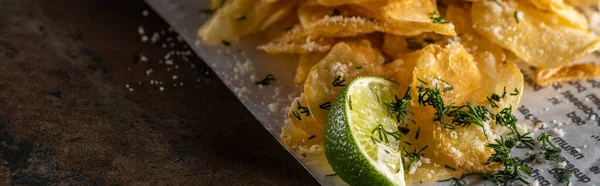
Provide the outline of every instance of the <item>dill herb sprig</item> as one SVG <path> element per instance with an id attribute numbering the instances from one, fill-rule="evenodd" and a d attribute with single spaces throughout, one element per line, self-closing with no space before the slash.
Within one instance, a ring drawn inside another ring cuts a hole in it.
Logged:
<path id="1" fill-rule="evenodd" d="M 268 74 L 263 80 L 255 82 L 256 85 L 268 85 L 275 81 L 276 81 L 275 76 L 272 74 Z"/>
<path id="2" fill-rule="evenodd" d="M 426 146 L 417 151 L 416 147 L 413 151 L 410 151 L 404 147 L 402 147 L 405 155 L 410 161 L 408 164 L 408 166 L 406 166 L 404 170 L 406 171 L 410 170 L 410 169 L 414 163 L 418 162 L 424 155 L 425 154 L 421 152 L 426 149 L 429 146 Z M 404 163 L 404 159 L 402 159 L 403 164 L 406 165 L 407 165 L 405 161 Z"/>
<path id="3" fill-rule="evenodd" d="M 540 153 L 544 158 L 545 159 L 554 163 L 558 163 L 562 161 L 561 154 L 560 156 L 561 150 L 561 149 L 556 146 L 551 142 L 550 141 L 549 136 L 545 133 L 540 133 L 542 134 L 538 135 L 537 140 L 541 142 L 542 144 L 542 148 L 541 146 L 542 151 Z"/>
<path id="4" fill-rule="evenodd" d="M 509 105 L 509 107 L 503 108 L 500 112 L 493 116 L 493 117 L 498 125 L 504 126 L 510 129 L 512 131 L 508 134 L 515 136 L 515 139 L 517 144 L 516 148 L 526 148 L 533 149 L 535 142 L 534 144 L 534 139 L 529 135 L 532 133 L 528 132 L 522 134 L 519 132 L 516 126 L 517 121 L 518 121 L 516 117 L 512 114 L 512 105 Z"/>
<path id="5" fill-rule="evenodd" d="M 299 102 L 298 100 L 297 102 L 297 108 L 295 109 L 298 109 L 302 112 L 299 112 L 306 115 L 304 116 L 310 116 L 310 111 L 308 107 L 302 106 Z"/>
<path id="6" fill-rule="evenodd" d="M 517 143 L 512 137 L 505 138 L 502 136 L 500 136 L 500 140 L 496 139 L 496 144 L 488 144 L 488 147 L 492 148 L 495 152 L 488 160 L 486 163 L 487 164 L 494 162 L 504 165 L 504 168 L 500 171 L 494 174 L 485 174 L 483 179 L 489 180 L 496 183 L 501 183 L 505 184 L 519 181 L 525 184 L 529 184 L 527 178 L 531 175 L 531 171 L 523 163 L 523 161 L 518 158 L 510 156 L 512 148 L 516 147 Z"/>
<path id="7" fill-rule="evenodd" d="M 558 179 L 560 183 L 567 183 L 567 185 L 570 185 L 570 178 L 573 176 L 574 172 L 573 170 L 565 168 L 556 168 L 557 172 L 556 175 L 558 175 Z"/>
<path id="8" fill-rule="evenodd" d="M 442 16 L 438 15 L 439 14 L 435 11 L 434 11 L 430 13 L 430 18 L 432 21 L 432 23 L 441 24 L 446 24 L 450 23 L 450 22 L 446 20 L 446 16 Z"/>
<path id="9" fill-rule="evenodd" d="M 389 103 L 383 103 L 386 107 L 388 114 L 389 117 L 395 118 L 398 123 L 403 124 L 405 125 L 403 126 L 408 126 L 408 121 L 411 121 L 412 123 L 416 123 L 415 120 L 409 115 L 413 115 L 414 113 L 407 108 L 410 101 L 411 99 L 412 101 L 411 90 L 412 86 L 410 84 L 405 94 L 402 99 L 399 99 L 396 95 L 395 97 L 395 101 L 393 101 Z"/>
<path id="10" fill-rule="evenodd" d="M 346 85 L 346 84 L 343 83 L 347 80 L 342 79 L 342 76 L 337 76 L 332 83 L 333 86 L 335 87 L 340 86 L 342 87 Z"/>
<path id="11" fill-rule="evenodd" d="M 453 103 L 446 105 L 442 97 L 441 96 L 441 92 L 440 87 L 436 85 L 436 87 L 432 88 L 423 86 L 423 85 L 416 86 L 419 94 L 418 97 L 418 101 L 419 105 L 424 106 L 432 106 L 436 111 L 435 116 L 433 121 L 439 121 L 443 127 L 453 129 L 454 127 L 450 125 L 446 122 L 445 117 L 452 107 Z M 449 85 L 448 87 L 444 88 L 444 92 L 451 90 Z M 427 85 L 425 81 L 418 79 L 422 84 Z M 448 83 L 442 80 L 447 86 Z"/>
<path id="12" fill-rule="evenodd" d="M 383 125 L 379 124 L 376 128 L 372 130 L 372 133 L 371 138 L 374 144 L 375 143 L 389 143 L 388 135 L 395 139 L 393 140 L 399 141 L 402 135 L 401 134 L 399 131 L 390 132 L 390 131 L 385 130 L 385 128 L 383 128 Z"/>
<path id="13" fill-rule="evenodd" d="M 472 124 L 475 124 L 481 127 L 486 138 L 488 137 L 485 128 L 485 122 L 490 120 L 488 116 L 489 112 L 485 107 L 481 106 L 474 106 L 468 102 L 464 106 L 454 107 L 454 109 L 448 112 L 448 116 L 452 117 L 452 123 L 459 126 L 466 127 Z M 462 108 L 467 108 L 465 109 Z"/>

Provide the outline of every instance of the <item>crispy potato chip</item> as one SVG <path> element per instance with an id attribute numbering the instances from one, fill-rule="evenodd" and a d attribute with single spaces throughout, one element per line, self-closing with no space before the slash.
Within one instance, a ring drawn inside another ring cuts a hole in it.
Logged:
<path id="1" fill-rule="evenodd" d="M 538 68 L 535 73 L 534 80 L 536 83 L 542 86 L 546 86 L 550 85 L 554 83 L 572 81 L 579 81 L 592 79 L 596 78 L 600 78 L 600 64 L 587 64 L 576 64 L 568 66 L 551 69 L 544 69 Z"/>
<path id="2" fill-rule="evenodd" d="M 218 44 L 224 41 L 230 42 L 239 38 L 266 28 L 271 24 L 284 17 L 286 13 L 291 13 L 296 4 L 295 0 L 280 1 L 273 3 L 263 1 L 245 0 L 229 0 L 220 8 L 219 8 L 211 18 L 203 24 L 198 33 L 199 37 L 205 42 L 209 44 Z"/>
<path id="3" fill-rule="evenodd" d="M 502 7 L 493 1 L 473 2 L 471 10 L 471 18 L 478 33 L 498 45 L 511 51 L 526 62 L 534 66 L 544 68 L 556 68 L 567 64 L 600 48 L 600 41 L 596 35 L 587 31 L 558 25 L 547 25 L 539 18 L 533 15 L 539 15 L 539 10 L 527 4 L 521 4 L 511 1 L 502 3 Z M 523 16 L 518 18 L 519 22 L 515 18 L 515 12 L 521 12 Z"/>
<path id="4" fill-rule="evenodd" d="M 452 91 L 444 92 L 442 96 L 445 104 L 463 105 L 468 102 L 474 105 L 489 105 L 486 98 L 495 93 L 503 95 L 503 91 L 511 91 L 515 89 L 522 93 L 523 83 L 523 77 L 519 69 L 513 64 L 496 60 L 490 57 L 487 61 L 476 61 L 459 43 L 452 43 L 443 48 L 437 45 L 429 45 L 421 51 L 421 55 L 418 59 L 413 74 L 413 88 L 420 85 L 427 86 L 437 86 L 443 89 L 452 85 Z M 470 172 L 493 172 L 499 167 L 495 165 L 489 166 L 484 164 L 494 151 L 486 146 L 499 135 L 509 130 L 492 122 L 485 123 L 487 139 L 480 126 L 474 125 L 466 127 L 457 127 L 453 130 L 443 129 L 438 122 L 432 124 L 432 118 L 429 123 L 417 123 L 422 130 L 432 134 L 431 138 L 423 141 L 431 140 L 431 145 L 438 159 L 447 163 L 451 166 Z M 521 96 L 507 96 L 499 103 L 499 107 L 492 110 L 494 114 L 502 108 L 518 105 Z M 430 107 L 418 107 L 413 110 L 416 118 L 425 118 L 432 117 L 435 111 Z M 413 99 L 413 107 L 419 104 Z M 472 143 L 464 143 L 465 139 L 469 139 Z M 417 90 L 413 90 L 414 95 L 418 94 Z M 425 85 L 420 81 L 424 81 L 428 85 Z"/>
<path id="5" fill-rule="evenodd" d="M 323 53 L 329 51 L 335 42 L 332 38 L 317 37 L 313 37 L 305 33 L 300 26 L 296 26 L 286 31 L 285 31 L 283 35 L 266 44 L 258 46 L 258 49 L 273 54 L 283 53 L 294 54 L 319 53 Z"/>
<path id="6" fill-rule="evenodd" d="M 306 97 L 307 103 L 313 117 L 321 128 L 324 126 L 328 112 L 327 105 L 332 105 L 339 91 L 348 83 L 358 76 L 370 76 L 389 77 L 389 72 L 383 68 L 384 58 L 379 50 L 372 48 L 370 43 L 366 40 L 360 42 L 348 43 L 342 42 L 335 45 L 330 52 L 318 63 L 312 68 L 304 85 L 304 93 Z"/>
<path id="7" fill-rule="evenodd" d="M 589 28 L 588 21 L 584 15 L 583 15 L 577 10 L 573 7 L 569 5 L 564 3 L 564 1 L 560 0 L 529 0 L 537 9 L 550 12 L 554 14 L 552 21 L 554 21 L 562 25 L 570 26 L 571 27 L 586 30 Z"/>
<path id="8" fill-rule="evenodd" d="M 445 20 L 443 15 L 441 16 L 437 7 L 436 0 L 388 0 L 388 3 L 381 10 L 385 18 L 398 22 L 402 27 L 426 31 L 431 31 L 439 34 L 456 36 L 453 24 Z"/>
<path id="9" fill-rule="evenodd" d="M 419 50 L 430 44 L 435 44 L 444 45 L 448 42 L 448 37 L 433 33 L 425 33 L 415 36 L 400 36 L 389 34 L 385 34 L 384 38 L 384 42 L 382 47 L 382 51 L 387 55 L 394 59 L 396 59 L 404 54 Z"/>
<path id="10" fill-rule="evenodd" d="M 504 50 L 496 45 L 485 39 L 474 30 L 472 26 L 473 24 L 470 17 L 470 13 L 468 8 L 464 9 L 462 7 L 455 5 L 449 5 L 446 12 L 449 20 L 455 24 L 456 30 L 459 34 L 459 41 L 468 52 L 473 55 L 476 61 L 485 61 L 489 57 L 493 57 L 495 61 L 505 61 L 506 57 Z"/>
<path id="11" fill-rule="evenodd" d="M 385 64 L 385 67 L 393 73 L 392 78 L 400 84 L 398 92 L 406 92 L 407 86 L 412 84 L 413 76 L 413 71 L 419 57 L 421 54 L 420 50 L 415 52 L 399 55 L 399 57 L 391 63 Z"/>
<path id="12" fill-rule="evenodd" d="M 225 2 L 225 0 L 211 0 L 211 10 L 215 10 L 222 6 Z"/>
<path id="13" fill-rule="evenodd" d="M 319 3 L 326 6 L 335 6 L 353 4 L 358 4 L 368 2 L 384 2 L 387 0 L 318 0 Z"/>
<path id="14" fill-rule="evenodd" d="M 322 153 L 323 145 L 323 125 L 318 125 L 315 120 L 311 117 L 307 107 L 306 100 L 303 93 L 300 97 L 295 98 L 290 107 L 288 114 L 289 122 L 285 124 L 280 135 L 281 141 L 292 150 L 300 154 L 318 154 Z"/>
<path id="15" fill-rule="evenodd" d="M 296 74 L 294 82 L 298 85 L 300 85 L 304 83 L 312 67 L 319 62 L 325 57 L 325 54 L 304 54 L 300 56 L 298 64 L 296 70 Z"/>
<path id="16" fill-rule="evenodd" d="M 402 27 L 398 22 L 389 22 L 371 17 L 367 17 L 353 9 L 348 7 L 326 7 L 318 5 L 312 5 L 308 3 L 301 5 L 297 11 L 300 21 L 304 29 L 310 34 L 314 36 L 329 37 L 350 37 L 362 35 L 375 32 L 377 31 L 399 35 L 415 35 L 420 33 L 423 31 Z"/>

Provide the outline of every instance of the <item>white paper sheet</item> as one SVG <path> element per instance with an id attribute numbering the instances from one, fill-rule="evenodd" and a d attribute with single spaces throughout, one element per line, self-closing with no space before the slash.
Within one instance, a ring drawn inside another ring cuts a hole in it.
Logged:
<path id="1" fill-rule="evenodd" d="M 205 45 L 197 40 L 196 35 L 198 29 L 202 23 L 209 15 L 201 11 L 209 8 L 210 0 L 145 0 L 148 4 L 170 24 L 190 45 L 193 49 L 216 73 L 235 94 L 240 100 L 274 137 L 278 139 L 285 121 L 285 114 L 288 106 L 293 98 L 299 95 L 301 88 L 295 87 L 293 81 L 297 59 L 289 56 L 276 56 L 268 55 L 256 51 L 254 46 L 258 42 L 248 39 L 240 42 L 241 46 L 230 47 Z M 574 170 L 575 174 L 571 179 L 572 185 L 600 185 L 600 114 L 600 80 L 596 80 L 568 83 L 563 83 L 548 87 L 541 87 L 533 83 L 530 66 L 520 65 L 525 77 L 526 84 L 520 106 L 516 108 L 515 114 L 521 123 L 531 127 L 538 123 L 544 123 L 545 128 L 537 132 L 546 132 L 550 134 L 553 142 L 563 150 L 562 155 L 568 162 L 567 167 Z M 322 185 L 347 185 L 335 176 L 324 176 L 334 173 L 324 160 L 324 156 L 316 157 L 305 157 L 291 153 Z M 555 165 L 543 164 L 532 166 L 534 172 L 533 177 L 542 185 L 559 185 L 552 169 Z M 253 83 L 260 80 L 269 74 L 274 74 L 277 80 L 275 84 L 264 86 L 258 86 Z M 561 129 L 565 134 L 561 137 L 553 132 Z M 524 155 L 528 150 L 514 152 L 516 155 Z M 432 183 L 429 185 L 450 185 L 450 183 Z M 600 56 L 591 56 L 593 60 L 600 61 Z"/>

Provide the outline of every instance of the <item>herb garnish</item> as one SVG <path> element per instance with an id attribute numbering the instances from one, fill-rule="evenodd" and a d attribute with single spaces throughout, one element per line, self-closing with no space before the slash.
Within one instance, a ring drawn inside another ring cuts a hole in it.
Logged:
<path id="1" fill-rule="evenodd" d="M 231 42 L 230 41 L 222 40 L 222 42 L 221 43 L 225 46 L 231 46 Z"/>
<path id="2" fill-rule="evenodd" d="M 499 1 L 495 0 L 490 0 L 492 1 L 499 5 L 499 6 L 503 6 L 502 5 Z"/>
<path id="3" fill-rule="evenodd" d="M 333 11 L 332 16 L 337 16 L 341 15 L 341 13 L 336 7 Z"/>
<path id="4" fill-rule="evenodd" d="M 356 69 L 362 69 L 364 67 L 362 66 L 357 66 Z"/>
<path id="5" fill-rule="evenodd" d="M 324 176 L 326 177 L 337 176 L 337 174 L 335 173 L 334 174 L 330 174 Z"/>
<path id="6" fill-rule="evenodd" d="M 341 78 L 343 77 L 341 76 L 337 76 L 332 83 L 333 86 L 335 87 L 339 86 L 342 87 L 346 85 L 345 83 L 344 85 L 345 80 Z"/>
<path id="7" fill-rule="evenodd" d="M 448 112 L 448 116 L 452 117 L 452 123 L 459 126 L 466 127 L 471 124 L 475 124 L 481 127 L 486 138 L 487 138 L 485 127 L 485 122 L 489 121 L 488 115 L 489 111 L 485 107 L 481 106 L 474 106 L 468 102 L 463 106 L 455 107 L 450 111 Z M 462 108 L 467 108 L 465 109 Z"/>
<path id="8" fill-rule="evenodd" d="M 257 85 L 268 85 L 272 83 L 270 82 L 276 81 L 275 76 L 273 74 L 269 74 L 262 80 L 254 83 Z"/>
<path id="9" fill-rule="evenodd" d="M 430 38 L 425 38 L 424 41 L 425 42 L 429 44 L 431 44 L 435 43 L 435 40 Z"/>
<path id="10" fill-rule="evenodd" d="M 383 125 L 379 124 L 376 128 L 372 130 L 372 133 L 371 138 L 374 144 L 375 143 L 383 143 L 381 142 L 389 143 L 388 135 L 395 139 L 396 141 L 400 140 L 401 136 L 400 132 L 398 131 L 390 132 L 386 130 L 383 127 Z"/>
<path id="11" fill-rule="evenodd" d="M 561 154 L 560 156 L 561 150 L 561 149 L 556 146 L 551 142 L 550 143 L 549 136 L 545 133 L 540 133 L 542 134 L 538 135 L 537 140 L 541 142 L 542 144 L 541 150 L 540 154 L 544 156 L 544 159 L 548 160 L 554 163 L 558 163 L 562 161 Z"/>
<path id="12" fill-rule="evenodd" d="M 415 135 L 415 139 L 418 139 L 420 134 L 420 126 L 419 126 Z"/>
<path id="13" fill-rule="evenodd" d="M 529 184 L 527 177 L 531 176 L 531 171 L 527 168 L 519 158 L 514 157 L 510 157 L 510 155 L 512 148 L 516 147 L 516 141 L 511 137 L 506 138 L 506 139 L 502 136 L 500 136 L 500 140 L 496 139 L 496 144 L 488 144 L 488 147 L 492 148 L 495 152 L 488 160 L 486 163 L 487 164 L 494 162 L 504 165 L 504 169 L 494 174 L 485 174 L 484 179 L 492 181 L 498 183 L 511 183 L 519 181 L 525 184 Z"/>
<path id="14" fill-rule="evenodd" d="M 570 185 L 570 178 L 573 176 L 574 172 L 573 170 L 565 168 L 556 168 L 559 182 L 562 183 L 567 183 L 567 185 Z"/>
<path id="15" fill-rule="evenodd" d="M 326 102 L 324 103 L 320 105 L 319 104 L 319 108 L 326 110 L 330 110 L 331 106 L 331 102 Z"/>
<path id="16" fill-rule="evenodd" d="M 412 50 L 419 50 L 423 48 L 422 44 L 419 43 L 416 39 L 417 38 L 407 37 L 409 38 L 405 38 L 406 44 L 407 42 L 407 47 Z"/>
<path id="17" fill-rule="evenodd" d="M 518 12 L 519 11 L 515 11 L 513 15 L 513 16 L 516 21 L 516 23 L 519 23 Z"/>
<path id="18" fill-rule="evenodd" d="M 445 122 L 445 117 L 451 108 L 452 103 L 446 106 L 441 96 L 440 88 L 436 84 L 436 87 L 434 88 L 425 87 L 422 85 L 417 86 L 419 95 L 418 96 L 418 101 L 419 105 L 423 106 L 427 106 L 427 105 L 431 106 L 436 110 L 435 117 L 433 121 L 439 121 L 444 128 L 454 128 Z M 417 79 L 426 86 L 428 84 L 419 78 Z M 442 80 L 447 86 L 449 84 Z M 444 88 L 444 92 L 448 89 Z"/>
<path id="19" fill-rule="evenodd" d="M 295 111 L 292 111 L 292 113 L 296 119 L 301 120 L 302 120 L 300 115 Z"/>
<path id="20" fill-rule="evenodd" d="M 399 99 L 396 95 L 395 97 L 395 101 L 393 101 L 389 103 L 384 103 L 387 109 L 388 115 L 390 117 L 395 118 L 397 122 L 406 126 L 408 125 L 408 121 L 411 121 L 412 123 L 416 123 L 415 121 L 410 115 L 415 114 L 407 108 L 410 100 L 412 100 L 411 91 L 411 85 L 409 85 L 407 90 L 405 94 L 402 99 Z"/>
<path id="21" fill-rule="evenodd" d="M 422 152 L 424 150 L 429 146 L 426 146 L 419 150 L 418 152 L 416 148 L 411 152 L 404 147 L 402 147 L 404 151 L 405 156 L 410 159 L 410 162 L 409 162 L 407 167 L 403 170 L 407 171 L 410 170 L 410 169 L 414 163 L 418 162 L 424 155 Z M 403 164 L 407 165 L 406 164 L 404 161 L 404 159 L 402 159 L 403 163 Z"/>
<path id="22" fill-rule="evenodd" d="M 316 137 L 316 135 L 311 135 L 313 136 L 308 137 L 308 140 L 310 140 Z"/>
<path id="23" fill-rule="evenodd" d="M 443 166 L 447 169 L 451 170 L 456 171 L 457 169 L 451 166 L 447 165 Z"/>
<path id="24" fill-rule="evenodd" d="M 300 104 L 298 100 L 297 102 L 297 109 L 300 109 L 301 110 L 300 114 L 301 113 L 305 114 L 305 116 L 310 116 L 310 111 L 308 107 L 305 107 Z"/>
<path id="25" fill-rule="evenodd" d="M 516 87 L 513 92 L 509 94 L 512 96 L 516 96 L 519 95 L 520 92 L 519 91 Z"/>
<path id="26" fill-rule="evenodd" d="M 430 19 L 431 19 L 433 23 L 440 24 L 444 24 L 451 23 L 446 20 L 445 21 L 446 17 L 447 16 L 443 16 L 437 15 L 439 14 L 435 11 L 434 11 L 430 13 Z"/>

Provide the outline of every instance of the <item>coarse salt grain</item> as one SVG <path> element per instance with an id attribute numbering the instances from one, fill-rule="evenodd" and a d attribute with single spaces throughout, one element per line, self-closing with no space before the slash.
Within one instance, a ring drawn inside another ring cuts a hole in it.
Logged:
<path id="1" fill-rule="evenodd" d="M 149 11 L 147 10 L 143 10 L 142 13 L 143 16 L 148 16 L 149 15 Z"/>

